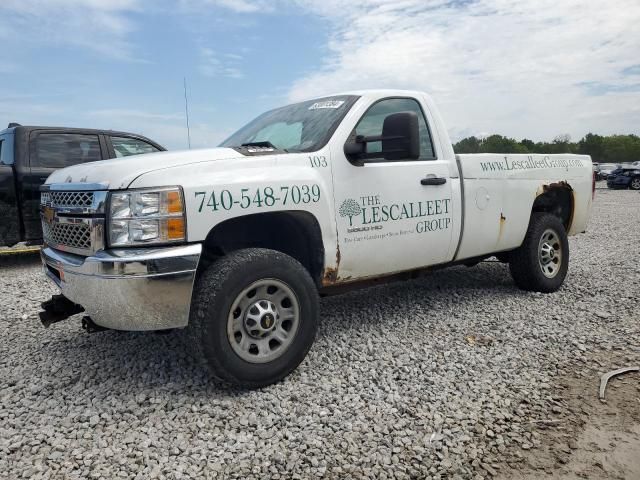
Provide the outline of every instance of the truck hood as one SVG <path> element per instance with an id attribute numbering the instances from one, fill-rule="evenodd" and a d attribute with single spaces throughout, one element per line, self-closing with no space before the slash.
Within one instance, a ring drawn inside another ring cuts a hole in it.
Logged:
<path id="1" fill-rule="evenodd" d="M 49 176 L 45 184 L 64 183 L 84 183 L 99 184 L 106 189 L 125 189 L 139 176 L 156 170 L 185 165 L 204 162 L 212 162 L 237 158 L 248 158 L 230 148 L 213 148 L 210 149 L 162 152 L 125 157 L 76 165 L 56 171 Z"/>

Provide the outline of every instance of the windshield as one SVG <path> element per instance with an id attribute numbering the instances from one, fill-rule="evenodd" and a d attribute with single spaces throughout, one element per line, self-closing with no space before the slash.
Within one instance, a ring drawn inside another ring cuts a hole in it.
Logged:
<path id="1" fill-rule="evenodd" d="M 360 97 L 347 95 L 341 95 L 321 98 L 294 104 L 272 110 L 261 115 L 243 127 L 222 143 L 220 147 L 238 147 L 249 144 L 263 144 L 270 143 L 273 147 L 290 152 L 306 152 L 318 150 L 326 144 L 340 122 L 354 103 Z"/>

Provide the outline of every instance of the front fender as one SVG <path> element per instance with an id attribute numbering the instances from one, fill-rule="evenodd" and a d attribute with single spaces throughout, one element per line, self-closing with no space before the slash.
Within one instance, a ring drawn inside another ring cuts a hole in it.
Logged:
<path id="1" fill-rule="evenodd" d="M 312 214 L 320 226 L 325 252 L 325 266 L 331 267 L 336 265 L 337 240 L 335 227 L 331 170 L 329 161 L 315 168 L 309 160 L 309 155 L 302 154 L 275 155 L 215 162 L 190 165 L 188 169 L 179 167 L 150 172 L 136 179 L 130 188 L 153 187 L 168 185 L 180 185 L 184 192 L 187 216 L 187 233 L 189 242 L 200 242 L 205 240 L 208 234 L 214 227 L 227 220 L 248 215 L 284 211 L 303 211 Z"/>

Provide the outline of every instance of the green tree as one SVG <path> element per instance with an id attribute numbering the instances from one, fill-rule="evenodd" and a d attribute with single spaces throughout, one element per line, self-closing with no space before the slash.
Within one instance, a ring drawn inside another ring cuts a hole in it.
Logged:
<path id="1" fill-rule="evenodd" d="M 571 136 L 568 134 L 562 134 L 555 137 L 552 143 L 547 145 L 544 153 L 573 153 L 577 151 L 575 144 L 571 143 Z"/>
<path id="2" fill-rule="evenodd" d="M 528 153 L 534 153 L 535 151 L 535 144 L 532 140 L 528 139 L 524 138 L 526 139 L 521 140 L 520 144 L 526 149 Z"/>
<path id="3" fill-rule="evenodd" d="M 453 146 L 456 153 L 465 154 L 475 153 L 479 153 L 480 149 L 480 145 L 481 141 L 475 136 L 470 136 L 472 137 L 465 138 L 460 141 Z"/>
<path id="4" fill-rule="evenodd" d="M 604 146 L 606 161 L 615 163 L 632 162 L 640 159 L 640 137 L 633 135 L 612 135 L 604 138 Z"/>
<path id="5" fill-rule="evenodd" d="M 480 153 L 528 153 L 527 149 L 515 140 L 510 138 L 499 135 L 492 135 L 482 140 L 480 148 Z"/>
<path id="6" fill-rule="evenodd" d="M 578 142 L 578 153 L 586 155 L 590 155 L 594 162 L 603 162 L 605 158 L 604 156 L 605 152 L 604 137 L 596 134 L 589 133 Z"/>
<path id="7" fill-rule="evenodd" d="M 542 154 L 565 153 L 577 153 L 591 156 L 594 162 L 626 163 L 640 160 L 640 136 L 633 134 L 603 136 L 590 133 L 577 142 L 572 142 L 570 136 L 566 134 L 557 136 L 552 142 L 534 142 L 529 139 L 524 139 L 519 142 L 511 138 L 500 135 L 492 135 L 482 139 L 473 136 L 461 140 L 454 145 L 455 153 L 531 153 Z"/>

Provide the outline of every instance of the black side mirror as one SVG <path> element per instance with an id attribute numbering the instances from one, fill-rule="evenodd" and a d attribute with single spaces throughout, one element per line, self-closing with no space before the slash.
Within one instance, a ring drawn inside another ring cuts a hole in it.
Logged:
<path id="1" fill-rule="evenodd" d="M 419 158 L 420 154 L 420 148 L 418 118 L 416 112 L 400 112 L 388 115 L 384 120 L 382 135 L 382 153 L 385 160 L 398 160 L 409 159 L 414 160 Z"/>
<path id="2" fill-rule="evenodd" d="M 368 159 L 384 158 L 391 161 L 408 159 L 413 160 L 418 159 L 420 154 L 418 115 L 414 112 L 401 112 L 388 115 L 384 120 L 381 136 L 356 136 L 354 140 L 344 145 L 344 153 L 351 161 L 360 165 Z M 382 151 L 378 153 L 374 152 L 367 152 L 366 143 L 381 142 L 382 146 Z"/>
<path id="3" fill-rule="evenodd" d="M 366 148 L 366 144 L 364 140 L 366 137 L 360 135 L 355 138 L 353 142 L 349 142 L 344 145 L 344 151 L 345 155 L 349 158 L 361 158 L 364 153 L 365 155 Z"/>

